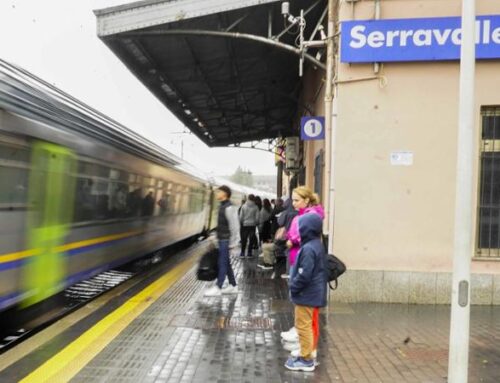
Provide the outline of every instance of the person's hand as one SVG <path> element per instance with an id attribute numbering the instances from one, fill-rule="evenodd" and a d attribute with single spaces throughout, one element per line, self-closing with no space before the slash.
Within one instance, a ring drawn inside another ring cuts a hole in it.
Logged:
<path id="1" fill-rule="evenodd" d="M 287 248 L 292 248 L 293 246 L 292 242 L 289 240 L 287 240 L 286 244 Z"/>

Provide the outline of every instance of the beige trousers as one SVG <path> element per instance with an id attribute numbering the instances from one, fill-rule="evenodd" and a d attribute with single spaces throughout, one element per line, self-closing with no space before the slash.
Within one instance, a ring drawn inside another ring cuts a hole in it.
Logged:
<path id="1" fill-rule="evenodd" d="M 314 307 L 295 305 L 295 326 L 297 330 L 299 338 L 301 357 L 308 360 L 312 359 L 311 353 L 312 353 L 314 345 L 314 339 L 312 323 L 313 323 L 313 317 Z"/>

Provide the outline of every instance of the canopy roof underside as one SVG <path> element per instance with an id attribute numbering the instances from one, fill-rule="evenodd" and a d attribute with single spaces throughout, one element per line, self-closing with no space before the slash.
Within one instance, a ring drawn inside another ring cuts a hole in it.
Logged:
<path id="1" fill-rule="evenodd" d="M 245 142 L 297 135 L 297 127 L 293 124 L 297 114 L 302 83 L 299 73 L 299 57 L 296 53 L 296 25 L 285 32 L 284 20 L 280 10 L 281 2 L 276 0 L 149 0 L 96 11 L 99 36 L 120 59 L 153 94 L 194 133 L 209 146 L 225 146 Z M 290 13 L 297 16 L 301 9 L 307 10 L 306 37 L 309 37 L 325 13 L 326 0 L 291 0 Z"/>

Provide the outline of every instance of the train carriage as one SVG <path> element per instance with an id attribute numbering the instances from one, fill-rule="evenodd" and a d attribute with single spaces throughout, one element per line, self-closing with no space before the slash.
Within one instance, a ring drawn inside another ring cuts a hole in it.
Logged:
<path id="1" fill-rule="evenodd" d="M 22 69 L 0 60 L 0 312 L 15 305 L 29 306 L 44 300 L 70 285 L 179 241 L 205 233 L 215 227 L 217 204 L 215 198 L 215 188 L 228 181 L 221 179 L 213 179 L 151 142 Z M 232 201 L 237 205 L 251 189 L 228 182 L 233 190 Z"/>
<path id="2" fill-rule="evenodd" d="M 78 281 L 183 239 L 198 235 L 209 228 L 212 188 L 207 177 L 191 168 L 181 160 L 97 112 L 15 66 L 0 60 L 0 311 L 22 301 L 24 305 L 35 303 Z"/>

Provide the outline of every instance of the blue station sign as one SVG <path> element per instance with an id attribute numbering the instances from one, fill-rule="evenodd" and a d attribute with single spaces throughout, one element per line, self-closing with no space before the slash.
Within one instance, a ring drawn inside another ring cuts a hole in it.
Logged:
<path id="1" fill-rule="evenodd" d="M 460 49 L 462 34 L 460 17 L 440 17 L 432 18 L 394 19 L 351 21 L 345 21 L 341 23 L 341 62 L 355 63 L 384 62 L 423 61 L 458 60 L 460 57 Z M 500 59 L 500 15 L 476 16 L 476 59 Z"/>
<path id="2" fill-rule="evenodd" d="M 314 116 L 310 117 L 301 117 L 301 140 L 320 140 L 324 139 L 325 135 L 325 121 L 324 117 L 320 116 Z"/>

